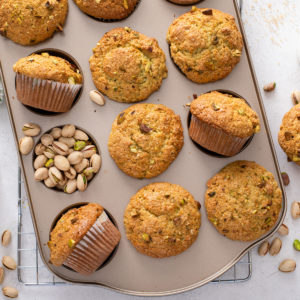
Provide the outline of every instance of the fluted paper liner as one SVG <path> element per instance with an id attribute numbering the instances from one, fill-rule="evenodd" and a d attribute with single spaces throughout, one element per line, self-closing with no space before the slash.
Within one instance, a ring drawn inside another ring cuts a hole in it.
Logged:
<path id="1" fill-rule="evenodd" d="M 72 252 L 68 257 L 64 263 L 65 266 L 69 267 L 79 273 L 85 275 L 91 274 L 97 270 L 99 266 L 101 266 L 109 256 L 115 248 L 119 242 L 121 237 L 120 233 L 107 216 L 105 212 L 103 212 L 90 229 L 84 236 L 80 242 L 75 246 Z"/>
<path id="2" fill-rule="evenodd" d="M 44 79 L 34 78 L 18 73 L 16 75 L 16 87 L 17 97 L 19 101 L 28 106 L 47 111 L 54 112 L 65 112 L 69 111 L 79 91 L 82 86 L 81 84 L 74 84 L 62 83 Z"/>
<path id="3" fill-rule="evenodd" d="M 236 137 L 228 134 L 221 129 L 216 128 L 207 124 L 203 122 L 193 115 L 192 116 L 191 121 L 189 129 L 189 134 L 193 141 L 194 141 L 198 144 L 206 149 L 225 156 L 232 156 L 240 152 L 242 148 L 246 142 L 250 137 L 242 138 Z"/>

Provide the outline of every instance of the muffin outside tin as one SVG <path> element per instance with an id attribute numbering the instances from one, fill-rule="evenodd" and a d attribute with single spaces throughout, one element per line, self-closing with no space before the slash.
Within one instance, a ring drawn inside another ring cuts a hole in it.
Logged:
<path id="1" fill-rule="evenodd" d="M 81 97 L 84 85 L 84 75 L 82 70 L 79 64 L 76 60 L 76 59 L 66 52 L 62 50 L 51 48 L 44 48 L 46 49 L 41 49 L 31 53 L 27 56 L 34 54 L 49 53 L 50 55 L 59 57 L 64 59 L 71 63 L 74 66 L 79 70 L 81 75 L 82 75 L 82 86 L 76 96 L 70 109 L 71 110 L 79 100 L 80 96 Z M 45 116 L 53 116 L 65 113 L 66 112 L 53 112 L 40 109 L 29 106 L 22 103 L 22 105 L 31 111 L 40 115 Z M 16 85 L 16 79 L 15 81 L 15 87 Z"/>
<path id="2" fill-rule="evenodd" d="M 51 236 L 51 231 L 53 230 L 57 223 L 60 218 L 68 211 L 74 208 L 78 208 L 85 205 L 90 204 L 87 202 L 83 202 L 81 203 L 77 203 L 69 206 L 64 209 L 57 215 L 52 224 L 49 233 L 49 241 Z M 117 246 L 115 248 L 103 263 L 103 264 L 98 267 L 96 271 L 96 272 L 103 268 L 110 263 L 115 256 L 118 250 L 120 242 L 119 242 Z M 118 230 L 119 228 L 116 221 L 109 211 L 107 211 L 104 207 L 104 210 L 110 220 L 114 225 Z M 62 265 L 62 267 L 66 268 L 66 269 L 77 273 L 76 271 L 68 267 L 69 266 Z"/>
<path id="3" fill-rule="evenodd" d="M 228 158 L 228 156 L 223 155 L 212 151 L 207 149 L 200 145 L 196 142 L 189 136 L 190 139 L 196 147 L 206 154 L 212 156 L 219 158 Z M 243 97 L 236 93 L 231 91 L 219 89 L 220 90 L 213 90 L 224 94 L 228 94 L 245 101 L 247 105 L 251 107 L 251 106 Z M 255 134 L 251 135 L 253 136 L 250 136 L 241 149 L 238 153 L 230 157 L 233 157 L 237 155 L 246 149 L 250 144 L 253 139 Z M 189 108 L 189 110 L 187 118 L 187 128 L 189 129 L 192 116 L 192 115 Z M 210 91 L 201 94 L 206 94 L 214 91 Z"/>
<path id="4" fill-rule="evenodd" d="M 47 131 L 40 134 L 40 138 L 39 139 L 34 145 L 34 147 L 32 153 L 32 167 L 35 172 L 34 163 L 34 162 L 37 156 L 35 153 L 35 148 L 40 142 L 41 144 L 41 137 L 45 134 L 49 134 L 53 128 L 61 128 L 68 124 L 62 124 L 64 125 L 60 125 L 53 127 Z M 94 138 L 90 133 L 83 129 L 75 125 L 74 125 L 76 128 L 81 130 L 87 134 L 89 138 L 89 142 L 90 140 L 94 146 L 95 145 L 97 150 L 97 154 L 99 154 L 102 160 L 101 152 L 100 148 L 98 144 Z M 50 188 L 45 185 L 44 181 L 42 181 L 38 183 L 40 183 L 44 185 L 46 189 L 53 190 L 53 191 L 65 193 L 64 191 L 56 187 Z M 91 180 L 88 181 L 88 185 L 87 189 L 88 189 L 90 185 L 94 180 L 100 172 L 101 171 L 102 163 L 101 164 L 99 171 L 96 173 L 94 175 Z M 66 194 L 70 196 L 75 193 L 77 192 L 81 192 L 77 189 L 76 190 L 74 193 L 70 194 Z M 84 191 L 80 193 L 84 193 L 86 191 Z"/>

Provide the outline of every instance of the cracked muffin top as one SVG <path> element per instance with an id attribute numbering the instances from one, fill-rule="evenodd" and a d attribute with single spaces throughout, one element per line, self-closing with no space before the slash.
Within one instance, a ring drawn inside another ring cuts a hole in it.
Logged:
<path id="1" fill-rule="evenodd" d="M 126 231 L 127 237 L 138 251 L 146 255 L 153 257 L 160 258 L 177 255 L 189 248 L 197 238 L 201 222 L 200 203 L 196 201 L 190 193 L 179 185 L 167 183 L 152 183 L 139 190 L 131 199 L 125 211 L 124 218 L 124 224 Z"/>
<path id="2" fill-rule="evenodd" d="M 4 1 L 0 1 L 0 34 L 21 45 L 33 45 L 43 41 L 49 38 L 57 31 L 62 31 L 62 26 L 64 25 L 68 10 L 68 0 L 6 0 Z"/>
<path id="3" fill-rule="evenodd" d="M 205 205 L 208 219 L 216 228 L 221 234 L 233 240 L 250 241 L 257 239 L 270 230 L 275 224 L 281 211 L 282 199 L 282 193 L 272 173 L 267 171 L 266 169 L 254 162 L 246 161 L 236 161 L 226 166 L 207 182 L 207 189 L 205 195 Z"/>
<path id="4" fill-rule="evenodd" d="M 130 15 L 134 10 L 139 1 L 140 0 L 74 0 L 78 7 L 85 13 L 93 17 L 102 19 L 107 20 L 118 20 L 123 19 Z"/>
<path id="5" fill-rule="evenodd" d="M 176 158 L 183 146 L 183 130 L 180 118 L 172 110 L 161 104 L 137 104 L 131 106 L 118 115 L 113 123 L 108 143 L 109 153 L 120 169 L 128 175 L 138 178 L 151 178 L 157 176 L 166 170 L 169 166 Z"/>
<path id="6" fill-rule="evenodd" d="M 193 7 L 191 11 L 184 14 L 173 21 L 169 28 L 167 36 L 167 40 L 170 46 L 170 50 L 172 58 L 175 63 L 186 76 L 191 80 L 197 83 L 205 83 L 215 81 L 226 77 L 240 60 L 243 46 L 242 36 L 235 23 L 234 17 L 215 9 L 204 8 L 202 9 Z"/>
<path id="7" fill-rule="evenodd" d="M 152 93 L 160 88 L 163 79 L 167 77 L 167 70 L 165 62 L 165 55 L 159 46 L 157 41 L 127 27 L 123 28 L 116 28 L 106 33 L 97 44 L 96 48 L 93 49 L 93 55 L 90 59 L 90 67 L 94 83 L 97 89 L 106 95 L 111 99 L 120 102 L 126 102 L 128 103 L 141 101 L 149 97 Z"/>
<path id="8" fill-rule="evenodd" d="M 260 131 L 260 122 L 257 113 L 242 99 L 234 97 L 231 95 L 213 91 L 213 92 L 200 95 L 197 99 L 193 100 L 190 106 L 191 113 L 200 120 L 214 127 L 222 130 L 231 135 L 242 138 L 248 137 Z"/>
<path id="9" fill-rule="evenodd" d="M 290 160 L 300 165 L 300 104 L 297 104 L 292 108 L 284 115 L 278 136 L 278 140 L 281 147 L 287 155 Z"/>
<path id="10" fill-rule="evenodd" d="M 80 74 L 78 69 L 65 59 L 58 57 L 50 55 L 47 52 L 39 54 L 33 54 L 29 56 L 20 59 L 14 64 L 13 69 L 16 72 L 30 77 L 56 81 L 57 82 L 75 84 L 82 84 L 82 75 Z"/>

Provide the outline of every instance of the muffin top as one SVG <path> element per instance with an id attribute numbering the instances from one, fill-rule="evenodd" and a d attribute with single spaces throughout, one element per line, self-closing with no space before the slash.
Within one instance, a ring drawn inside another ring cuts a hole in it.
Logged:
<path id="1" fill-rule="evenodd" d="M 139 190 L 131 199 L 125 211 L 124 217 L 124 221 L 127 237 L 138 251 L 149 256 L 160 258 L 176 255 L 186 250 L 196 240 L 201 222 L 200 203 L 195 201 L 192 195 L 186 190 L 179 185 L 167 183 L 152 183 Z"/>
<path id="2" fill-rule="evenodd" d="M 171 163 L 175 160 L 183 145 L 183 130 L 180 118 L 172 110 L 161 104 L 137 104 L 128 108 L 118 115 L 113 123 L 108 144 L 110 154 L 120 169 L 127 174 L 133 177 L 140 178 L 151 178 L 160 174 L 166 170 Z"/>
<path id="3" fill-rule="evenodd" d="M 61 266 L 73 250 L 77 243 L 81 241 L 84 236 L 94 224 L 99 216 L 101 215 L 104 210 L 100 205 L 94 203 L 90 203 L 90 204 L 68 210 L 58 221 L 50 235 L 50 241 L 48 242 L 48 246 L 50 249 L 51 254 L 50 259 L 51 263 L 56 266 Z"/>
<path id="4" fill-rule="evenodd" d="M 3 1 L 0 1 L 0 34 L 21 45 L 31 45 L 36 44 L 49 38 L 53 35 L 55 31 L 62 31 L 62 26 L 64 25 L 68 10 L 68 0 L 7 0 Z"/>
<path id="5" fill-rule="evenodd" d="M 277 221 L 281 209 L 282 197 L 282 193 L 273 175 L 261 166 L 254 162 L 246 161 L 236 161 L 226 166 L 218 173 L 207 182 L 207 190 L 205 194 L 205 205 L 208 218 L 220 233 L 233 240 L 248 241 L 257 239 L 271 229 Z"/>
<path id="6" fill-rule="evenodd" d="M 292 108 L 284 115 L 278 136 L 278 140 L 280 145 L 287 155 L 289 159 L 295 162 L 300 166 L 300 104 L 297 104 Z"/>
<path id="7" fill-rule="evenodd" d="M 200 95 L 197 99 L 193 100 L 190 106 L 191 113 L 200 120 L 214 127 L 222 130 L 231 135 L 242 138 L 248 137 L 260 131 L 260 125 L 258 116 L 255 111 L 251 109 L 244 99 L 236 98 L 231 95 L 215 91 Z"/>
<path id="8" fill-rule="evenodd" d="M 204 8 L 202 9 L 193 7 L 191 11 L 186 13 L 174 20 L 169 28 L 167 36 L 167 40 L 170 45 L 170 51 L 174 62 L 189 79 L 198 83 L 205 83 L 215 81 L 223 78 L 228 75 L 240 60 L 243 46 L 242 36 L 235 23 L 234 17 L 215 9 Z"/>
<path id="9" fill-rule="evenodd" d="M 123 28 L 116 28 L 106 33 L 97 44 L 96 48 L 93 49 L 93 55 L 90 59 L 90 67 L 94 83 L 98 90 L 105 94 L 112 99 L 121 102 L 137 102 L 148 98 L 150 94 L 159 89 L 163 79 L 167 77 L 167 70 L 165 62 L 165 56 L 155 39 L 150 38 L 127 27 Z"/>
<path id="10" fill-rule="evenodd" d="M 13 66 L 13 70 L 16 72 L 30 77 L 43 79 L 56 81 L 57 82 L 75 84 L 82 84 L 82 76 L 77 68 L 65 59 L 58 57 L 49 55 L 49 53 L 43 53 L 41 54 L 33 54 L 27 57 L 19 59 L 15 65 Z"/>
<path id="11" fill-rule="evenodd" d="M 110 19 L 117 19 L 115 20 L 123 19 L 130 15 L 134 10 L 139 1 L 140 0 L 113 0 L 115 1 L 107 0 L 75 0 L 75 2 L 82 11 L 87 14 L 93 17 L 98 18 L 109 20 Z"/>

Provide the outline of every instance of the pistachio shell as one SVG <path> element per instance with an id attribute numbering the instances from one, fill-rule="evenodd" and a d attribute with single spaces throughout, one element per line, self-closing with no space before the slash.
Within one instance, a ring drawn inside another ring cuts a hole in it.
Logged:
<path id="1" fill-rule="evenodd" d="M 44 179 L 44 184 L 49 188 L 54 188 L 56 185 L 49 176 L 45 181 Z"/>
<path id="2" fill-rule="evenodd" d="M 64 192 L 70 194 L 76 191 L 77 187 L 77 180 L 75 179 L 70 179 L 72 180 L 68 180 L 64 188 Z"/>
<path id="3" fill-rule="evenodd" d="M 1 266 L 0 268 L 0 284 L 2 284 L 4 280 L 4 277 L 5 273 L 3 268 Z"/>
<path id="4" fill-rule="evenodd" d="M 45 180 L 49 177 L 48 173 L 48 169 L 44 167 L 43 168 L 39 168 L 35 171 L 34 175 L 34 179 L 37 181 L 41 181 Z"/>
<path id="5" fill-rule="evenodd" d="M 71 124 L 66 124 L 68 125 L 63 126 L 62 131 L 62 136 L 65 137 L 73 137 L 75 133 L 76 128 L 75 127 L 75 126 Z"/>
<path id="6" fill-rule="evenodd" d="M 76 141 L 75 140 L 73 137 L 60 137 L 58 140 L 58 141 L 63 143 L 66 144 L 70 149 L 70 147 L 74 147 Z"/>
<path id="7" fill-rule="evenodd" d="M 97 149 L 95 145 L 88 145 L 84 147 L 81 151 L 83 153 L 83 157 L 85 158 L 89 158 L 92 157 L 95 153 L 96 155 Z"/>
<path id="8" fill-rule="evenodd" d="M 69 147 L 65 144 L 61 142 L 57 141 L 54 141 L 53 144 L 53 148 L 56 153 L 61 155 L 65 155 L 64 156 L 68 154 L 68 151 Z"/>
<path id="9" fill-rule="evenodd" d="M 291 214 L 294 219 L 296 219 L 300 217 L 300 202 L 293 201 L 295 202 L 292 203 L 291 210 Z"/>
<path id="10" fill-rule="evenodd" d="M 90 163 L 91 165 L 94 169 L 95 173 L 98 173 L 99 169 L 100 171 L 101 163 L 101 156 L 99 154 L 95 154 L 91 156 Z"/>
<path id="11" fill-rule="evenodd" d="M 101 106 L 105 105 L 105 98 L 100 92 L 96 90 L 92 90 L 91 92 L 90 90 L 90 99 L 95 103 Z"/>
<path id="12" fill-rule="evenodd" d="M 1 240 L 3 246 L 6 247 L 10 244 L 11 240 L 11 231 L 9 230 L 5 230 L 2 235 Z"/>
<path id="13" fill-rule="evenodd" d="M 75 165 L 80 163 L 83 159 L 83 155 L 84 156 L 82 152 L 78 151 L 75 151 L 70 154 L 69 153 L 68 159 L 71 165 Z"/>
<path id="14" fill-rule="evenodd" d="M 34 145 L 34 142 L 32 137 L 26 136 L 22 138 L 21 138 L 19 142 L 19 149 L 21 153 L 21 154 L 26 155 L 30 153 Z"/>
<path id="15" fill-rule="evenodd" d="M 269 253 L 272 257 L 273 256 L 277 255 L 280 251 L 282 246 L 282 242 L 279 238 L 275 238 L 272 242 L 270 246 Z"/>
<path id="16" fill-rule="evenodd" d="M 58 139 L 60 138 L 62 133 L 62 129 L 57 127 L 55 128 L 53 128 L 50 133 L 53 137 L 53 138 L 57 140 Z"/>
<path id="17" fill-rule="evenodd" d="M 295 270 L 296 266 L 296 262 L 294 260 L 290 259 L 286 259 L 284 260 L 280 263 L 280 264 L 278 268 L 281 272 L 293 272 Z"/>
<path id="18" fill-rule="evenodd" d="M 289 231 L 289 229 L 287 225 L 283 224 L 279 227 L 278 232 L 279 234 L 283 236 L 288 235 Z"/>
<path id="19" fill-rule="evenodd" d="M 45 147 L 44 145 L 40 143 L 36 145 L 35 150 L 35 154 L 38 155 L 42 155 L 46 149 L 46 145 Z"/>
<path id="20" fill-rule="evenodd" d="M 40 126 L 37 124 L 31 123 L 28 123 L 24 124 L 22 129 L 23 133 L 27 136 L 29 136 L 33 137 L 39 135 L 41 130 Z"/>
<path id="21" fill-rule="evenodd" d="M 54 184 L 58 184 L 59 182 L 63 180 L 63 177 L 61 172 L 55 167 L 51 167 L 49 170 L 49 176 L 52 181 Z"/>
<path id="22" fill-rule="evenodd" d="M 70 169 L 70 164 L 68 159 L 64 156 L 60 155 L 56 155 L 54 158 L 54 162 L 55 168 L 56 166 L 59 170 L 63 171 L 66 171 Z"/>
<path id="23" fill-rule="evenodd" d="M 48 148 L 47 146 L 43 154 L 48 158 L 51 159 L 51 158 L 53 159 L 55 155 L 55 152 L 52 146 L 48 146 Z"/>
<path id="24" fill-rule="evenodd" d="M 89 139 L 88 135 L 86 133 L 81 130 L 77 129 L 78 130 L 75 130 L 74 138 L 77 140 L 84 141 L 88 141 Z"/>
<path id="25" fill-rule="evenodd" d="M 8 256 L 3 256 L 2 261 L 3 266 L 7 268 L 7 269 L 14 270 L 16 269 L 17 265 L 15 261 L 12 257 Z"/>
<path id="26" fill-rule="evenodd" d="M 264 242 L 260 245 L 258 249 L 258 253 L 260 256 L 264 256 L 268 253 L 269 249 L 269 243 L 270 242 L 266 241 Z"/>
<path id="27" fill-rule="evenodd" d="M 88 160 L 84 158 L 79 164 L 74 165 L 74 167 L 77 173 L 81 173 L 83 170 L 89 166 L 89 162 Z"/>
<path id="28" fill-rule="evenodd" d="M 72 167 L 71 166 L 69 170 L 64 172 L 64 174 L 66 177 L 67 178 L 73 180 L 71 179 L 75 179 L 77 174 L 75 169 Z"/>
<path id="29" fill-rule="evenodd" d="M 10 298 L 17 298 L 18 296 L 18 292 L 15 288 L 7 286 L 5 287 L 3 287 L 2 290 L 3 295 Z"/>
<path id="30" fill-rule="evenodd" d="M 38 155 L 35 160 L 34 163 L 34 168 L 37 169 L 44 167 L 48 159 L 45 155 L 41 154 L 43 155 Z"/>
<path id="31" fill-rule="evenodd" d="M 52 135 L 50 134 L 44 134 L 41 138 L 41 143 L 47 147 L 48 146 L 52 144 L 54 139 Z"/>
<path id="32" fill-rule="evenodd" d="M 82 192 L 86 190 L 87 186 L 87 179 L 85 175 L 83 174 L 78 174 L 77 179 L 77 186 L 78 190 Z"/>

